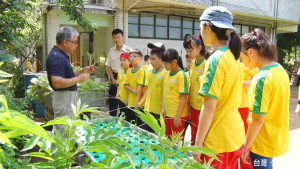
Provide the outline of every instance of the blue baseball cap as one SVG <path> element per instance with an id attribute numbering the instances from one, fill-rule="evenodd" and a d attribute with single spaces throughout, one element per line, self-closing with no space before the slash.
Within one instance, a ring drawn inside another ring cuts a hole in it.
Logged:
<path id="1" fill-rule="evenodd" d="M 233 17 L 232 13 L 224 7 L 220 6 L 213 6 L 206 9 L 205 9 L 199 20 L 202 21 L 209 21 L 215 26 L 219 28 L 222 28 L 235 30 L 234 26 L 232 25 Z"/>

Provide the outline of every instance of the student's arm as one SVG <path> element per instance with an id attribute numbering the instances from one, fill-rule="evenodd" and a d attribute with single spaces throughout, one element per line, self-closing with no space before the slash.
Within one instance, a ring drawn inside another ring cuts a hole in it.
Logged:
<path id="1" fill-rule="evenodd" d="M 181 126 L 181 115 L 184 109 L 185 105 L 187 101 L 187 94 L 184 93 L 180 95 L 180 101 L 177 112 L 176 117 L 174 120 L 174 126 L 177 128 Z"/>
<path id="2" fill-rule="evenodd" d="M 138 90 L 134 89 L 127 84 L 125 84 L 125 87 L 128 91 L 133 93 L 137 95 L 137 91 Z"/>
<path id="3" fill-rule="evenodd" d="M 138 103 L 138 106 L 141 107 L 141 106 L 145 101 L 147 97 L 147 93 L 148 89 L 146 86 L 142 86 L 146 88 L 144 93 L 141 99 Z"/>
<path id="4" fill-rule="evenodd" d="M 203 144 L 207 134 L 210 128 L 215 112 L 217 104 L 217 99 L 205 95 L 204 100 L 203 106 L 200 113 L 198 129 L 196 136 L 195 146 L 198 146 L 203 147 Z M 201 153 L 193 152 L 194 158 L 197 161 L 201 163 L 203 162 L 200 159 Z"/>
<path id="5" fill-rule="evenodd" d="M 117 85 L 117 92 L 115 97 L 118 99 L 120 98 L 119 91 L 119 85 Z"/>
<path id="6" fill-rule="evenodd" d="M 264 115 L 259 114 L 255 113 L 252 113 L 252 121 L 250 123 L 247 134 L 246 139 L 246 141 L 244 151 L 242 158 L 243 162 L 246 163 L 250 164 L 250 162 L 248 162 L 249 157 L 249 153 L 251 146 L 259 132 L 264 122 L 266 116 Z"/>
<path id="7" fill-rule="evenodd" d="M 161 111 L 161 115 L 164 117 L 166 117 L 166 112 L 164 106 L 164 98 L 162 93 L 162 102 Z"/>
<path id="8" fill-rule="evenodd" d="M 251 82 L 252 81 L 249 81 L 243 80 L 243 87 L 249 87 Z"/>
<path id="9" fill-rule="evenodd" d="M 51 76 L 52 84 L 55 89 L 61 89 L 66 88 L 72 86 L 77 83 L 80 82 L 86 82 L 89 78 L 90 75 L 87 73 L 82 73 L 84 74 L 80 74 L 80 75 L 73 78 L 65 78 L 57 76 Z"/>
<path id="10" fill-rule="evenodd" d="M 137 92 L 137 100 L 135 108 L 137 109 L 141 108 L 138 106 L 139 101 L 140 103 L 142 91 L 142 86 L 140 85 L 138 85 Z"/>

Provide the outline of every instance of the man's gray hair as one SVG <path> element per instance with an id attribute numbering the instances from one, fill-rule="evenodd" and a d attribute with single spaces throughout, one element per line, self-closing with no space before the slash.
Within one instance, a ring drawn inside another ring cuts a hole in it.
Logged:
<path id="1" fill-rule="evenodd" d="M 72 40 L 74 36 L 79 36 L 79 34 L 77 30 L 73 28 L 68 26 L 63 26 L 65 27 L 61 27 L 59 31 L 57 32 L 56 39 L 56 43 L 58 44 L 60 44 L 64 41 L 62 40 L 67 40 L 71 41 Z"/>

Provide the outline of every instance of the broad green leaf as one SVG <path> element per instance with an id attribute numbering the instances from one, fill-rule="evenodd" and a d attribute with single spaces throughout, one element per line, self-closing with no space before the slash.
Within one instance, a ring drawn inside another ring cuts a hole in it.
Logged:
<path id="1" fill-rule="evenodd" d="M 4 54 L 4 56 L 1 56 L 3 53 L 0 54 L 0 62 L 11 62 L 16 58 L 12 55 L 8 54 Z"/>
<path id="2" fill-rule="evenodd" d="M 11 77 L 14 75 L 8 73 L 1 70 L 0 71 L 0 77 L 4 78 Z"/>
<path id="3" fill-rule="evenodd" d="M 33 163 L 33 167 L 34 165 L 36 168 L 47 169 L 54 169 L 54 167 L 51 163 L 47 162 L 39 162 L 37 163 Z"/>
<path id="4" fill-rule="evenodd" d="M 157 168 L 160 169 L 172 169 L 168 166 L 163 164 L 164 165 L 161 165 Z"/>
<path id="5" fill-rule="evenodd" d="M 112 169 L 118 169 L 123 168 L 127 168 L 131 166 L 132 168 L 132 165 L 128 162 L 123 162 L 119 164 L 112 167 Z"/>
<path id="6" fill-rule="evenodd" d="M 71 121 L 69 117 L 65 116 L 64 117 L 56 118 L 48 122 L 44 125 L 42 126 L 45 127 L 55 125 L 65 125 L 69 126 L 71 125 Z"/>
<path id="7" fill-rule="evenodd" d="M 191 146 L 189 147 L 184 146 L 180 148 L 176 151 L 179 152 L 177 153 L 186 151 L 201 152 L 199 153 L 204 154 L 211 157 L 212 158 L 217 160 L 220 161 L 216 155 L 216 153 L 212 150 L 208 148 L 204 147 Z"/>
<path id="8" fill-rule="evenodd" d="M 13 147 L 16 148 L 5 135 L 1 132 L 0 133 L 0 140 L 4 141 L 4 142 Z"/>
<path id="9" fill-rule="evenodd" d="M 6 111 L 9 111 L 8 106 L 8 104 L 5 96 L 4 95 L 0 95 L 0 103 L 2 103 Z"/>
<path id="10" fill-rule="evenodd" d="M 40 136 L 34 135 L 33 135 L 30 140 L 29 140 L 21 151 L 26 151 L 32 149 L 38 142 L 40 138 Z"/>
<path id="11" fill-rule="evenodd" d="M 41 152 L 31 152 L 33 153 L 29 153 L 21 156 L 29 156 L 42 158 L 47 160 L 54 161 L 54 159 L 48 154 Z"/>
<path id="12" fill-rule="evenodd" d="M 29 134 L 31 133 L 27 131 L 22 129 L 15 129 L 11 131 L 5 133 L 6 137 L 10 138 L 14 138 L 20 136 Z"/>
<path id="13" fill-rule="evenodd" d="M 0 79 L 0 83 L 3 83 L 8 81 L 9 80 L 4 80 Z"/>

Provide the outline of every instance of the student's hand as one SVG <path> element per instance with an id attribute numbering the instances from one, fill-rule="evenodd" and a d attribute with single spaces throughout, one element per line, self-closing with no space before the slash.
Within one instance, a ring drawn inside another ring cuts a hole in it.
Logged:
<path id="1" fill-rule="evenodd" d="M 78 76 L 79 82 L 84 82 L 88 81 L 88 80 L 90 76 L 88 73 L 84 73 L 82 74 L 81 74 Z"/>
<path id="2" fill-rule="evenodd" d="M 138 102 L 135 106 L 136 111 L 137 110 L 140 110 L 140 106 Z"/>
<path id="3" fill-rule="evenodd" d="M 181 118 L 177 118 L 177 116 L 174 120 L 174 124 L 175 128 L 179 128 L 181 125 Z"/>
<path id="4" fill-rule="evenodd" d="M 200 163 L 202 164 L 203 162 L 201 159 L 201 153 L 199 152 L 192 152 L 192 154 L 195 160 Z M 196 140 L 195 146 L 202 147 L 204 146 L 201 144 L 197 144 L 197 142 Z"/>
<path id="5" fill-rule="evenodd" d="M 242 159 L 243 163 L 247 164 L 251 164 L 249 155 L 250 149 L 244 149 L 243 156 L 242 154 Z"/>
<path id="6" fill-rule="evenodd" d="M 164 109 L 162 109 L 161 114 L 164 118 L 166 117 L 166 113 Z"/>
<path id="7" fill-rule="evenodd" d="M 300 104 L 297 104 L 297 106 L 295 110 L 296 116 L 300 118 Z"/>
<path id="8" fill-rule="evenodd" d="M 120 98 L 118 94 L 115 96 L 117 100 L 118 99 Z"/>

